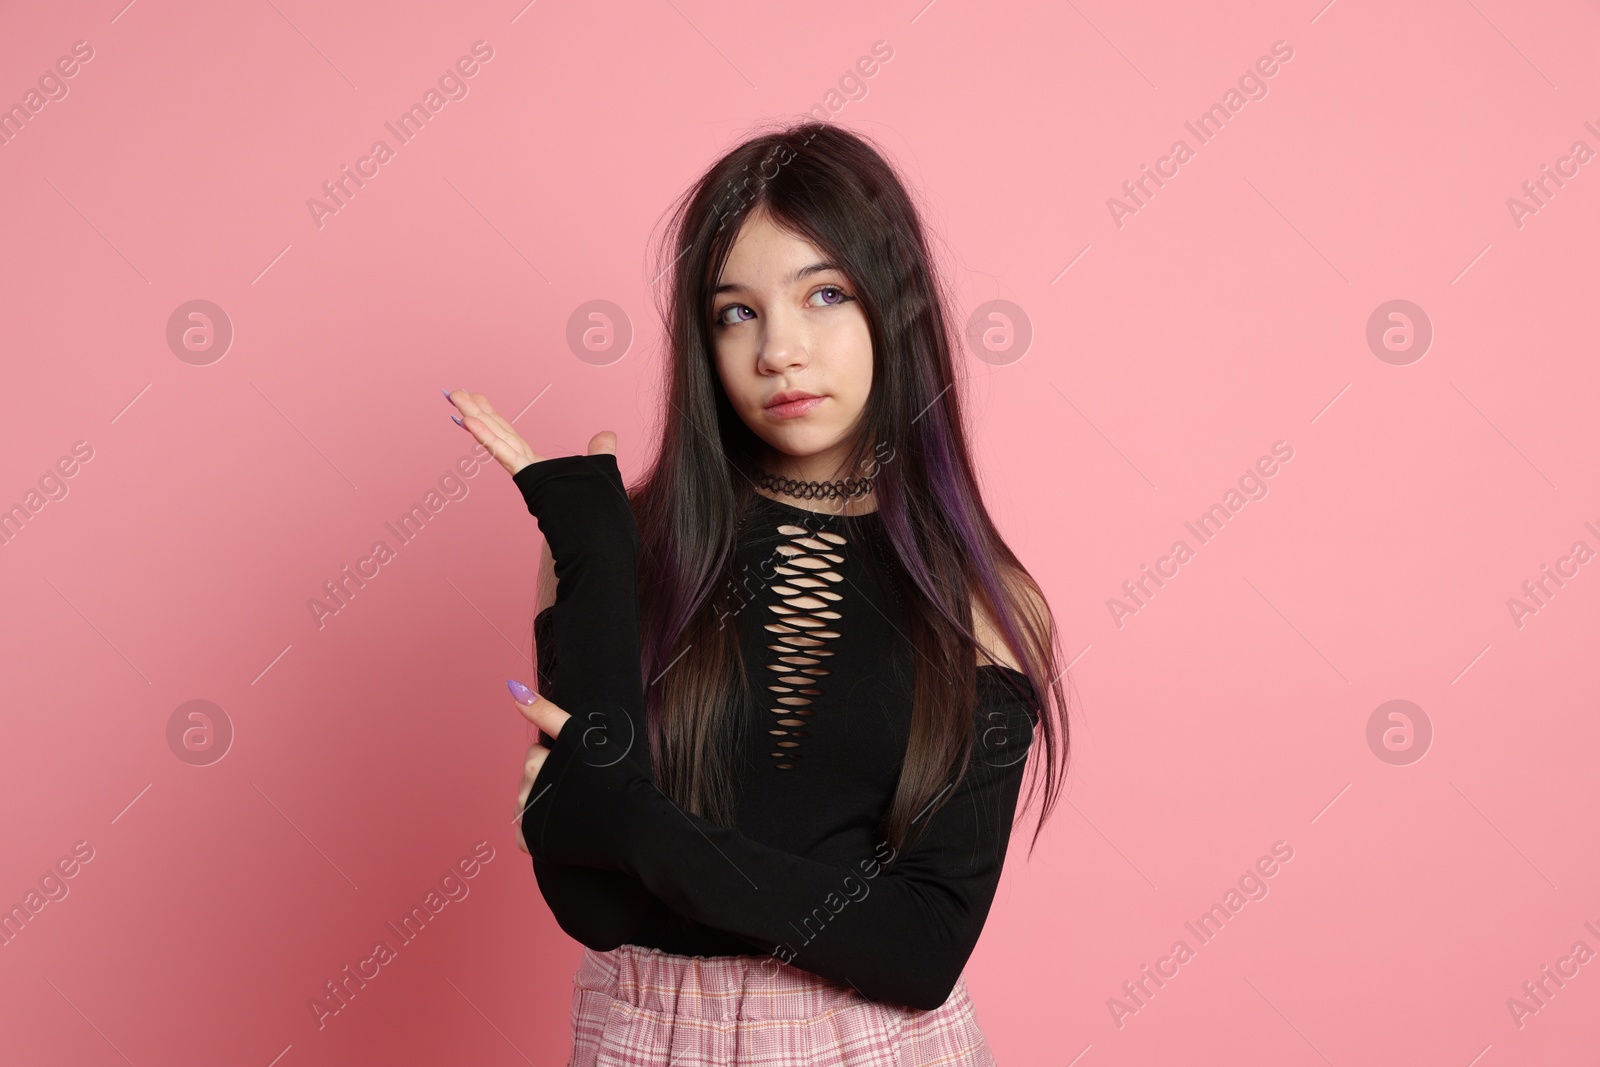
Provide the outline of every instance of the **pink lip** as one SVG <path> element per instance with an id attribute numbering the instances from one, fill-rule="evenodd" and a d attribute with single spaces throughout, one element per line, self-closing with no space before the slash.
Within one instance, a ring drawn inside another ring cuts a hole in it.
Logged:
<path id="1" fill-rule="evenodd" d="M 822 402 L 826 398 L 810 396 L 769 406 L 764 410 L 779 418 L 795 418 L 806 414 Z"/>

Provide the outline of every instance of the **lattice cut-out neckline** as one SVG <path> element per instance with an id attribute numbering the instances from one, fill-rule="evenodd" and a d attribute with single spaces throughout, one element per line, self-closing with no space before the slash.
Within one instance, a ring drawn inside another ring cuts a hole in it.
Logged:
<path id="1" fill-rule="evenodd" d="M 815 700 L 823 694 L 822 682 L 830 672 L 825 663 L 835 653 L 829 644 L 842 638 L 838 626 L 844 617 L 838 609 L 844 598 L 837 588 L 845 581 L 838 569 L 846 559 L 841 551 L 848 542 L 842 534 L 824 530 L 815 531 L 781 520 L 775 530 L 784 539 L 775 550 L 780 562 L 773 565 L 774 582 L 768 587 L 774 600 L 765 606 L 774 619 L 763 623 L 764 630 L 777 636 L 767 648 L 776 654 L 766 668 L 776 675 L 766 687 L 773 695 L 767 734 L 772 738 L 774 767 L 787 771 L 795 768 L 802 757 L 803 739 L 809 736 Z"/>

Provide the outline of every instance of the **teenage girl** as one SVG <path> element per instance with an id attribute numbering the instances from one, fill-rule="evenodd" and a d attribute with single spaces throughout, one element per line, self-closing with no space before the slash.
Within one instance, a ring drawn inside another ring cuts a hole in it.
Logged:
<path id="1" fill-rule="evenodd" d="M 868 142 L 831 124 L 804 123 L 746 141 L 712 166 L 677 207 L 665 266 L 669 355 L 660 447 L 642 483 L 624 488 L 611 432 L 596 434 L 586 455 L 548 459 L 536 454 L 481 393 L 449 391 L 456 418 L 510 473 L 545 537 L 535 628 L 539 691 L 509 681 L 518 709 L 541 733 L 527 752 L 517 800 L 520 847 L 531 854 L 539 888 L 563 929 L 585 946 L 572 997 L 573 1065 L 990 1065 L 994 1061 L 968 996 L 963 973 L 994 898 L 1027 766 L 1045 783 L 1041 827 L 1065 779 L 1069 731 L 1054 622 L 1039 588 L 999 535 L 982 502 L 968 449 L 946 305 L 917 213 L 900 178 Z"/>

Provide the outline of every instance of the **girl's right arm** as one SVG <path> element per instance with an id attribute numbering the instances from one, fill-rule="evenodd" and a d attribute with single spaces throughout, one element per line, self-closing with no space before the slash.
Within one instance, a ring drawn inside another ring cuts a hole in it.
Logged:
<path id="1" fill-rule="evenodd" d="M 588 948 L 605 952 L 634 938 L 665 906 L 636 878 L 621 872 L 555 863 L 534 856 L 532 863 L 540 890 L 562 930 Z M 558 581 L 553 614 L 559 617 L 554 640 L 537 640 L 540 688 L 573 700 L 605 699 L 615 692 L 593 651 L 572 640 L 572 635 L 584 633 L 594 623 L 584 614 L 602 602 L 573 595 L 584 587 L 598 587 L 612 595 L 623 595 L 614 582 L 626 583 L 627 596 L 633 597 L 633 554 L 628 552 L 626 573 L 584 575 L 588 568 L 567 563 L 567 581 Z M 493 410 L 485 396 L 458 389 L 445 395 L 465 417 L 451 416 L 512 475 L 534 467 L 551 471 L 585 457 L 546 459 L 534 453 L 506 419 Z M 598 572 L 617 569 L 599 565 Z M 557 567 L 558 580 L 565 571 Z"/>
<path id="2" fill-rule="evenodd" d="M 554 570 L 557 591 L 549 613 L 539 612 L 536 633 L 540 690 L 555 701 L 626 700 L 642 688 L 638 678 L 631 685 L 614 669 L 615 657 L 605 646 L 616 638 L 608 635 L 619 620 L 599 609 L 621 597 L 636 597 L 636 536 L 610 543 L 601 532 L 615 524 L 576 523 L 594 532 L 581 552 L 562 545 Z M 638 935 L 662 905 L 638 878 L 620 872 L 553 863 L 535 856 L 532 861 L 540 890 L 562 929 L 576 940 L 595 951 L 608 951 Z M 518 471 L 560 484 L 563 475 L 597 462 L 616 468 L 614 456 L 571 456 L 543 460 Z M 625 753 L 650 777 L 649 745 L 641 737 Z M 536 803 L 542 783 L 536 783 L 529 803 Z M 540 735 L 547 747 L 555 741 Z"/>

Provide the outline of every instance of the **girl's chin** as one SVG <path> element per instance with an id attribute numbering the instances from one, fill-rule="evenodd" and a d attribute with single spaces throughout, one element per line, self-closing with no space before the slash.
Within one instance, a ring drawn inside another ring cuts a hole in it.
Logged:
<path id="1" fill-rule="evenodd" d="M 762 437 L 770 449 L 777 455 L 773 458 L 792 460 L 804 460 L 826 453 L 838 447 L 842 442 L 837 435 L 824 433 L 787 434 L 769 432 Z"/>

